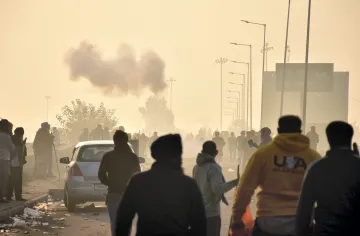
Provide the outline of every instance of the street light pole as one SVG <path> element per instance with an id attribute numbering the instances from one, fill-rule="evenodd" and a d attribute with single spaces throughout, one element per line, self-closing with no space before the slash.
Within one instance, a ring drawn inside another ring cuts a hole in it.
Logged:
<path id="1" fill-rule="evenodd" d="M 311 18 L 311 0 L 309 0 L 308 11 L 307 33 L 306 45 L 306 49 L 305 68 L 304 89 L 303 100 L 303 131 L 306 132 L 306 113 L 307 93 L 308 75 L 308 67 L 309 49 L 310 30 Z"/>
<path id="2" fill-rule="evenodd" d="M 225 97 L 228 99 L 232 99 L 236 100 L 237 104 L 236 115 L 237 120 L 239 117 L 240 112 L 239 107 L 240 99 L 239 98 L 229 97 Z"/>
<path id="3" fill-rule="evenodd" d="M 46 102 L 46 120 L 48 123 L 49 119 L 49 100 L 52 98 L 49 96 L 45 96 Z"/>
<path id="4" fill-rule="evenodd" d="M 262 100 L 264 96 L 263 97 L 264 92 L 263 83 L 265 72 L 265 53 L 264 54 L 263 52 L 263 57 L 262 74 L 262 78 L 261 89 L 262 93 L 261 100 L 261 110 L 260 125 L 262 128 L 263 120 L 263 104 L 264 104 Z M 266 24 L 256 23 L 257 22 L 252 22 L 245 20 L 240 20 L 243 22 L 249 24 L 257 25 L 265 27 L 264 28 L 264 34 L 263 47 L 263 51 L 265 52 L 266 44 L 266 28 L 267 28 Z M 252 126 L 251 127 L 252 129 Z"/>
<path id="5" fill-rule="evenodd" d="M 172 78 L 171 77 L 168 81 L 170 82 L 170 109 L 172 112 L 172 99 L 173 87 L 173 83 L 177 81 Z"/>
<path id="6" fill-rule="evenodd" d="M 215 61 L 216 63 L 220 64 L 220 77 L 221 81 L 220 92 L 220 131 L 222 131 L 223 119 L 223 76 L 222 78 L 223 73 L 222 72 L 223 64 L 225 64 L 228 60 L 225 58 L 220 57 L 220 58 Z"/>
<path id="7" fill-rule="evenodd" d="M 247 126 L 248 126 L 250 122 L 250 130 L 252 130 L 252 103 L 253 101 L 251 96 L 250 96 L 252 89 L 250 89 L 251 84 L 249 83 L 251 82 L 250 79 L 250 63 L 244 62 L 235 61 L 231 61 L 231 62 L 240 64 L 244 64 L 247 65 L 247 76 L 248 74 L 247 85 L 248 85 L 247 88 L 247 119 L 249 122 L 248 121 Z M 249 106 L 250 108 L 250 113 L 249 110 Z M 249 117 L 250 114 L 250 119 Z"/>
<path id="8" fill-rule="evenodd" d="M 250 104 L 250 127 L 252 130 L 252 117 L 253 95 L 252 97 L 253 89 L 252 84 L 253 80 L 252 73 L 252 45 L 250 44 L 244 44 L 231 42 L 230 44 L 238 46 L 248 46 L 250 50 L 250 61 L 248 64 L 248 84 L 247 91 L 248 97 L 251 97 L 248 100 L 248 104 L 247 108 L 247 110 Z M 249 111 L 247 111 L 247 115 L 249 115 Z M 247 119 L 248 121 L 248 116 Z M 247 125 L 248 127 L 248 122 Z"/>
<path id="9" fill-rule="evenodd" d="M 284 115 L 283 114 L 284 93 L 285 88 L 286 72 L 287 57 L 288 47 L 288 38 L 289 22 L 290 14 L 291 0 L 289 0 L 288 5 L 288 13 L 287 20 L 286 35 L 285 42 L 284 59 L 284 64 L 282 76 L 282 82 L 281 93 L 280 110 L 280 116 Z"/>
<path id="10" fill-rule="evenodd" d="M 274 47 L 268 45 L 270 44 L 266 43 L 265 48 L 265 52 L 264 49 L 260 51 L 262 52 L 260 53 L 265 53 L 265 71 L 268 71 L 268 66 L 267 68 L 268 64 L 268 52 L 274 49 Z"/>

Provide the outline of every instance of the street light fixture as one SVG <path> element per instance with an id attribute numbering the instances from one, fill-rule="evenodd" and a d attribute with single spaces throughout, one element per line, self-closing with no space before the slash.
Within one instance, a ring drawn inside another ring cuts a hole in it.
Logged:
<path id="1" fill-rule="evenodd" d="M 253 90 L 250 87 L 250 76 L 249 78 L 250 70 L 250 63 L 246 62 L 238 61 L 231 61 L 232 63 L 241 64 L 247 65 L 247 76 L 248 74 L 247 81 L 247 102 L 246 111 L 247 128 L 250 124 L 250 130 L 252 130 L 252 106 L 253 100 L 251 95 L 252 95 L 251 91 Z M 236 75 L 241 75 L 238 73 L 231 72 L 231 74 Z M 250 108 L 250 113 L 249 111 Z"/>
<path id="2" fill-rule="evenodd" d="M 263 86 L 262 86 L 264 78 L 265 70 L 265 53 L 263 53 L 263 57 L 262 74 L 262 79 L 261 88 L 262 92 L 261 103 L 261 115 L 260 119 L 261 119 L 260 125 L 262 128 L 263 122 L 263 100 L 262 102 L 264 92 L 263 90 Z M 257 25 L 262 26 L 264 27 L 264 31 L 263 48 L 263 52 L 265 52 L 266 44 L 266 24 L 259 23 L 255 22 L 253 22 L 246 20 L 240 20 L 243 22 L 249 24 Z"/>
<path id="3" fill-rule="evenodd" d="M 240 118 L 240 98 L 232 97 L 226 97 L 227 99 L 231 99 L 236 100 L 238 109 L 237 108 L 237 112 L 236 116 L 239 120 Z"/>
<path id="4" fill-rule="evenodd" d="M 249 47 L 250 56 L 249 59 L 250 60 L 249 62 L 250 66 L 249 71 L 249 81 L 247 90 L 248 96 L 249 97 L 251 98 L 250 109 L 251 112 L 252 110 L 252 100 L 253 96 L 252 95 L 253 90 L 252 83 L 253 85 L 252 70 L 252 45 L 250 44 L 245 44 L 233 42 L 229 43 L 232 45 L 238 46 L 242 46 Z M 251 123 L 251 127 L 252 125 L 252 111 L 250 117 Z"/>
<path id="5" fill-rule="evenodd" d="M 220 77 L 221 81 L 220 92 L 220 131 L 222 131 L 222 126 L 223 120 L 222 122 L 223 114 L 223 94 L 222 96 L 223 90 L 223 79 L 222 75 L 223 75 L 222 71 L 223 65 L 224 64 L 229 60 L 221 57 L 215 60 L 215 62 L 219 64 L 220 64 Z"/>

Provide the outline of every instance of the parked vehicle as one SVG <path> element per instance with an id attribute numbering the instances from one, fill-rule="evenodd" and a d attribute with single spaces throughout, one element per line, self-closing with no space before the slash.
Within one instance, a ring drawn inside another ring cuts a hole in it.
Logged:
<path id="1" fill-rule="evenodd" d="M 107 186 L 101 184 L 98 178 L 98 171 L 101 160 L 105 153 L 114 149 L 114 143 L 110 140 L 101 140 L 97 141 L 93 141 L 79 142 L 75 147 L 71 159 L 68 157 L 64 157 L 60 159 L 60 163 L 65 164 L 67 169 L 65 173 L 64 196 L 64 203 L 70 213 L 75 211 L 77 203 L 78 204 L 89 202 L 104 202 L 107 192 Z M 144 163 L 146 159 L 139 157 L 139 162 Z M 128 143 L 132 151 L 135 153 L 132 145 Z"/>

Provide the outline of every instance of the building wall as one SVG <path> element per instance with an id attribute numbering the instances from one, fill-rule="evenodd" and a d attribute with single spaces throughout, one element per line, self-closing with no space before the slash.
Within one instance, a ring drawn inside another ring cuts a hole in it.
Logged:
<path id="1" fill-rule="evenodd" d="M 309 92 L 307 98 L 307 121 L 306 132 L 309 132 L 310 126 L 315 125 L 320 136 L 320 146 L 323 148 L 327 148 L 325 129 L 329 122 L 336 120 L 348 121 L 348 110 L 349 72 L 333 72 L 333 82 L 332 91 L 326 92 Z M 276 134 L 277 122 L 280 115 L 280 100 L 281 94 L 276 87 L 276 72 L 265 72 L 263 84 L 263 108 L 262 127 L 269 127 Z M 284 92 L 284 106 L 283 115 L 292 114 L 302 117 L 302 102 L 303 98 L 301 92 Z"/>

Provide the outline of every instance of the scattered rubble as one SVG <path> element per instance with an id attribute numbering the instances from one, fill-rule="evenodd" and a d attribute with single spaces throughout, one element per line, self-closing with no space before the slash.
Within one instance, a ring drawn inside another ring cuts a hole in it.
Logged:
<path id="1" fill-rule="evenodd" d="M 1 225 L 1 227 L 7 229 L 11 229 L 6 231 L 1 231 L 0 234 L 9 232 L 12 233 L 18 233 L 23 232 L 24 235 L 30 235 L 30 231 L 40 231 L 36 227 L 40 228 L 59 229 L 63 229 L 64 222 L 66 219 L 65 217 L 57 218 L 52 218 L 55 214 L 51 208 L 51 206 L 57 204 L 59 205 L 64 203 L 59 201 L 55 201 L 50 195 L 46 202 L 41 202 L 32 208 L 25 208 L 22 215 L 18 215 L 11 217 L 12 223 Z M 56 235 L 56 234 L 48 232 L 43 232 L 43 235 Z M 70 216 L 70 214 L 65 214 L 65 216 Z"/>

